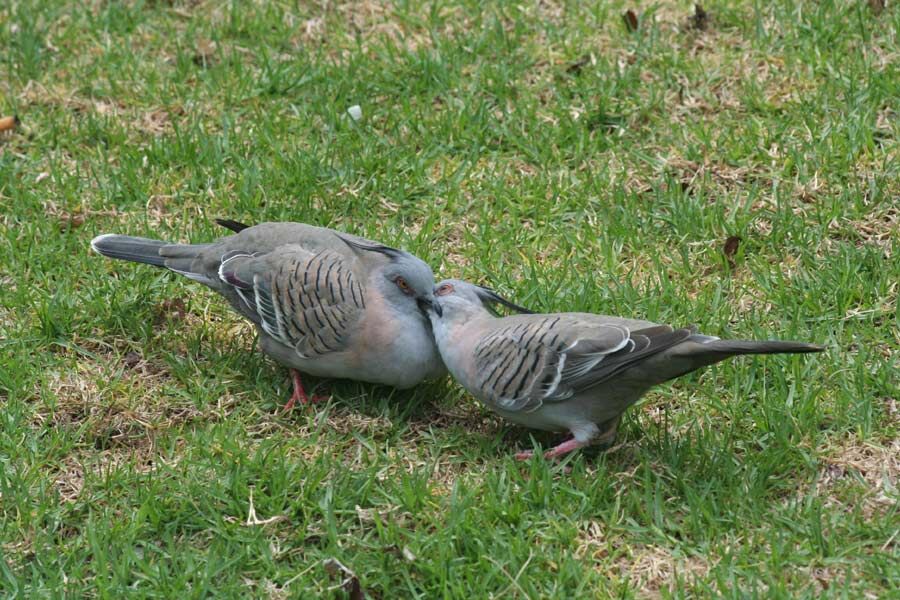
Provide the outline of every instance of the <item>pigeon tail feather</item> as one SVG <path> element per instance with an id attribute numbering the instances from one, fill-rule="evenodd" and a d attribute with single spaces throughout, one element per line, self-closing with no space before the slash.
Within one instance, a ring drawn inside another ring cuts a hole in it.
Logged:
<path id="1" fill-rule="evenodd" d="M 94 238 L 91 242 L 91 248 L 100 254 L 112 258 L 151 265 L 159 267 L 165 267 L 165 258 L 160 255 L 159 250 L 169 243 L 164 241 L 116 234 L 104 234 Z"/>

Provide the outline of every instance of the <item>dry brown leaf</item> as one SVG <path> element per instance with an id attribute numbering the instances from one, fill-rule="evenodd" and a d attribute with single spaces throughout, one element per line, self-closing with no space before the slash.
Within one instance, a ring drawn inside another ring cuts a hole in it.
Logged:
<path id="1" fill-rule="evenodd" d="M 323 561 L 323 566 L 328 574 L 332 577 L 342 577 L 342 582 L 336 587 L 344 589 L 348 594 L 351 600 L 362 600 L 366 597 L 362 589 L 358 578 L 355 573 L 348 568 L 335 558 L 330 558 Z"/>
<path id="2" fill-rule="evenodd" d="M 141 356 L 137 352 L 131 351 L 125 354 L 122 361 L 123 365 L 128 369 L 132 369 L 136 367 L 142 360 Z"/>
<path id="3" fill-rule="evenodd" d="M 585 54 L 576 61 L 572 63 L 566 68 L 566 72 L 572 74 L 576 74 L 580 73 L 583 67 L 591 63 L 591 58 L 590 54 Z"/>
<path id="4" fill-rule="evenodd" d="M 742 239 L 740 236 L 729 236 L 724 243 L 723 252 L 730 268 L 733 270 L 736 267 L 734 259 Z"/>
<path id="5" fill-rule="evenodd" d="M 184 319 L 187 314 L 187 310 L 185 300 L 179 297 L 165 299 L 154 307 L 154 311 L 157 316 L 157 323 L 167 320 L 172 320 L 179 321 Z"/>
<path id="6" fill-rule="evenodd" d="M 20 121 L 17 116 L 8 116 L 0 118 L 0 132 L 4 132 L 12 130 L 20 124 Z"/>
<path id="7" fill-rule="evenodd" d="M 117 216 L 118 212 L 114 210 L 107 211 L 93 210 L 82 210 L 80 206 L 71 212 L 64 210 L 51 201 L 47 201 L 43 203 L 44 212 L 49 216 L 57 219 L 61 231 L 65 231 L 77 228 L 85 223 L 87 217 L 98 216 Z"/>
<path id="8" fill-rule="evenodd" d="M 697 30 L 702 31 L 706 30 L 709 22 L 709 15 L 699 4 L 695 4 L 694 14 L 689 18 L 690 27 Z"/>

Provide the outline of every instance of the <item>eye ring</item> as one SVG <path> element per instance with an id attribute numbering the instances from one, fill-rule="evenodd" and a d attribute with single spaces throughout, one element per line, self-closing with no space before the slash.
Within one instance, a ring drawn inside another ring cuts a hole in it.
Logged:
<path id="1" fill-rule="evenodd" d="M 439 296 L 443 296 L 451 293 L 454 289 L 452 284 L 445 283 L 438 287 L 436 291 L 435 290 L 435 295 Z"/>
<path id="2" fill-rule="evenodd" d="M 402 277 L 399 276 L 394 279 L 394 282 L 400 289 L 404 294 L 408 295 L 412 294 L 412 290 L 406 280 Z"/>

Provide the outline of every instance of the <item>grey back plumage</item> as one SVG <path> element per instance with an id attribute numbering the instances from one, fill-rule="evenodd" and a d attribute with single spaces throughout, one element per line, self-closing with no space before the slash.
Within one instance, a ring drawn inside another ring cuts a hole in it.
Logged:
<path id="1" fill-rule="evenodd" d="M 475 346 L 473 367 L 480 388 L 486 400 L 507 411 L 534 411 L 544 403 L 566 400 L 576 393 L 601 383 L 637 362 L 677 344 L 691 335 L 692 329 L 675 330 L 666 326 L 656 326 L 633 331 L 612 319 L 607 322 L 592 315 L 556 314 L 552 315 L 521 315 L 498 320 Z"/>

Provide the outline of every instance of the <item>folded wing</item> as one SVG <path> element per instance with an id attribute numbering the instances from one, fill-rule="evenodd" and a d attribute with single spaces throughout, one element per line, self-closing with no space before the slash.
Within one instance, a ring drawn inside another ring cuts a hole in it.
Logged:
<path id="1" fill-rule="evenodd" d="M 339 253 L 331 250 L 312 252 L 298 245 L 287 245 L 265 254 L 255 254 L 235 249 L 223 256 L 218 272 L 219 279 L 236 292 L 247 311 L 253 314 L 264 332 L 286 346 L 294 348 L 301 357 L 311 358 L 346 349 L 350 335 L 365 309 L 365 290 L 347 259 Z"/>
<path id="2" fill-rule="evenodd" d="M 545 403 L 565 400 L 580 391 L 598 385 L 631 366 L 688 338 L 695 330 L 686 328 L 675 330 L 667 326 L 652 326 L 634 330 L 615 320 L 583 318 L 572 315 L 530 315 L 504 319 L 496 329 L 480 340 L 475 349 L 477 383 L 485 399 L 497 407 L 509 411 L 534 411 Z"/>

